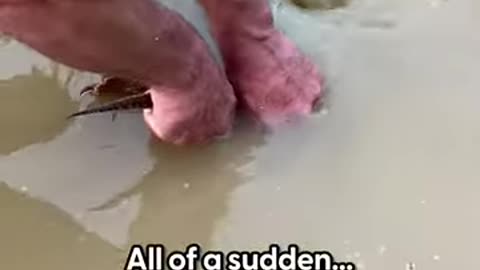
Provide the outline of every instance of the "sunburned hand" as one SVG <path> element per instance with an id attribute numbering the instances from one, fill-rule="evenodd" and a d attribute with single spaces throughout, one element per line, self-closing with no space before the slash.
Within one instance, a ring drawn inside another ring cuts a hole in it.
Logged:
<path id="1" fill-rule="evenodd" d="M 244 107 L 253 113 L 259 121 L 270 126 L 275 126 L 290 120 L 308 115 L 314 111 L 320 103 L 323 96 L 324 79 L 315 66 L 287 37 L 275 28 L 268 0 L 200 0 L 203 4 L 209 17 L 212 31 L 217 40 L 224 59 L 227 75 Z"/>

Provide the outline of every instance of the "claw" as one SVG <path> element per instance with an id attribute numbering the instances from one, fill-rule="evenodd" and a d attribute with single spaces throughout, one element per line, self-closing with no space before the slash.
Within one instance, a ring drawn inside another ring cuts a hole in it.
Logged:
<path id="1" fill-rule="evenodd" d="M 138 82 L 131 80 L 118 77 L 113 77 L 103 76 L 101 82 L 89 85 L 83 88 L 80 92 L 80 96 L 81 96 L 87 93 L 92 93 L 96 95 L 100 95 L 104 93 L 109 93 L 123 95 L 130 94 L 128 95 L 143 93 L 148 90 L 148 87 Z"/>
<path id="2" fill-rule="evenodd" d="M 94 92 L 95 92 L 95 89 L 97 84 L 92 84 L 90 85 L 89 85 L 85 87 L 81 90 L 79 95 L 82 96 L 87 93 Z"/>
<path id="3" fill-rule="evenodd" d="M 67 119 L 70 119 L 79 116 L 90 115 L 90 114 L 107 112 L 111 111 L 115 112 L 127 110 L 138 109 L 142 109 L 153 108 L 153 103 L 151 99 L 150 93 L 144 93 L 137 94 L 118 99 L 98 106 L 74 113 L 68 116 Z"/>

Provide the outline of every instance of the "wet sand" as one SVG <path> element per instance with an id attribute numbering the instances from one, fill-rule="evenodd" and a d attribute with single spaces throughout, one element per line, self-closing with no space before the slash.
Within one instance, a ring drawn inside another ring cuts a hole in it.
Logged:
<path id="1" fill-rule="evenodd" d="M 108 114 L 66 121 L 65 116 L 92 101 L 78 95 L 79 89 L 96 79 L 95 75 L 74 71 L 50 61 L 11 40 L 0 39 L 0 240 L 0 259 L 3 268 L 13 270 L 122 269 L 131 244 L 162 243 L 169 249 L 182 249 L 190 243 L 198 243 L 205 249 L 266 249 L 270 243 L 283 244 L 296 243 L 305 249 L 329 250 L 338 260 L 353 260 L 361 270 L 405 269 L 407 262 L 414 262 L 418 270 L 480 269 L 475 251 L 480 240 L 480 215 L 476 209 L 480 202 L 480 167 L 476 164 L 480 157 L 479 86 L 480 57 L 477 53 L 480 39 L 475 33 L 480 25 L 480 4 L 473 0 L 442 1 L 412 0 L 355 0 L 344 8 L 310 11 L 275 2 L 276 24 L 313 58 L 327 76 L 329 92 L 326 108 L 301 123 L 266 135 L 255 129 L 246 121 L 240 121 L 233 138 L 207 147 L 177 148 L 152 141 L 139 114 L 119 114 L 114 122 Z M 165 1 L 193 21 L 211 44 L 201 13 L 193 1 Z"/>

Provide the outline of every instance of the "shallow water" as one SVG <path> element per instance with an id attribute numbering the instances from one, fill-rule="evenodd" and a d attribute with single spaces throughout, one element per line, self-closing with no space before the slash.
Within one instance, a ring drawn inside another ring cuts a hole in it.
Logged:
<path id="1" fill-rule="evenodd" d="M 306 249 L 329 250 L 339 260 L 353 260 L 361 270 L 405 269 L 407 263 L 414 262 L 417 269 L 480 269 L 475 250 L 480 240 L 480 215 L 476 208 L 480 203 L 480 168 L 476 162 L 480 159 L 479 86 L 480 57 L 477 53 L 480 41 L 476 33 L 480 23 L 480 4 L 473 0 L 440 1 L 412 0 L 354 0 L 348 7 L 326 11 L 300 11 L 285 3 L 275 2 L 276 23 L 319 64 L 329 83 L 328 107 L 295 127 L 266 135 L 255 131 L 245 122 L 240 123 L 232 139 L 206 147 L 183 149 L 152 143 L 139 114 L 120 114 L 113 123 L 110 115 L 99 115 L 67 122 L 64 116 L 89 103 L 87 98 L 78 99 L 79 89 L 97 77 L 71 70 L 48 60 L 14 42 L 2 39 L 0 43 L 0 240 L 0 261 L 5 270 L 122 269 L 130 244 L 161 243 L 172 249 L 182 249 L 190 243 L 200 243 L 204 249 L 264 249 L 271 243 L 296 243 Z M 169 4 L 195 22 L 202 22 L 202 15 L 192 1 L 168 0 Z M 196 25 L 208 37 L 204 22 Z"/>

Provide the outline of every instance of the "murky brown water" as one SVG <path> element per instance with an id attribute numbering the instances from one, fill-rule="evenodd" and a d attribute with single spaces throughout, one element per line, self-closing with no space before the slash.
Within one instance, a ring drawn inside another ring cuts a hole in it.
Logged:
<path id="1" fill-rule="evenodd" d="M 480 57 L 477 53 L 479 45 L 480 5 L 474 0 L 439 1 L 415 0 L 355 0 L 347 8 L 309 12 L 295 9 L 287 4 L 276 6 L 276 23 L 322 66 L 329 79 L 328 109 L 294 128 L 265 136 L 241 121 L 233 138 L 208 147 L 186 149 L 156 144 L 150 141 L 139 114 L 120 114 L 113 123 L 110 115 L 99 115 L 68 122 L 63 117 L 90 102 L 86 98 L 78 99 L 78 90 L 96 76 L 72 71 L 49 61 L 12 41 L 0 41 L 0 216 L 0 259 L 2 270 L 122 269 L 130 243 L 162 243 L 170 249 L 182 248 L 191 243 L 222 250 L 265 248 L 271 243 L 296 243 L 307 249 L 330 250 L 339 260 L 353 260 L 361 270 L 405 269 L 407 262 L 414 262 L 417 270 L 476 269 L 480 267 L 475 251 L 480 240 L 480 215 L 476 208 L 480 203 L 480 168 L 477 163 L 480 157 L 479 90 Z M 197 23 L 202 17 L 191 1 L 169 2 Z M 197 26 L 205 33 L 203 22 Z"/>

